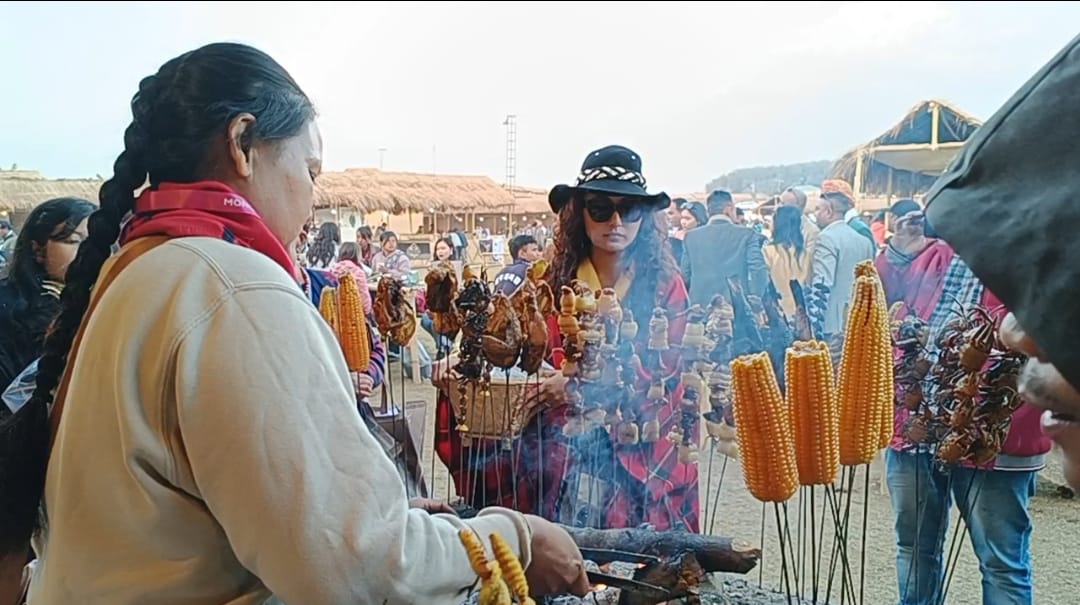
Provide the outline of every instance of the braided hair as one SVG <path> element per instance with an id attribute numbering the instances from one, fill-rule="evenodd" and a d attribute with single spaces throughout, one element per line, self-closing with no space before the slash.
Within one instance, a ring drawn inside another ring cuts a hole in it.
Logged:
<path id="1" fill-rule="evenodd" d="M 99 193 L 100 207 L 88 220 L 89 235 L 69 267 L 59 315 L 47 337 L 39 364 L 36 388 L 29 402 L 0 427 L 0 555 L 25 549 L 30 537 L 43 523 L 40 511 L 49 454 L 51 405 L 74 338 L 89 305 L 91 290 L 120 233 L 121 223 L 134 208 L 135 192 L 147 183 L 154 188 L 165 182 L 188 183 L 212 177 L 215 166 L 215 148 L 225 137 L 232 120 L 245 113 L 256 118 L 237 143 L 246 152 L 255 142 L 280 141 L 299 135 L 315 116 L 313 104 L 285 69 L 263 52 L 245 45 L 219 42 L 188 52 L 165 63 L 156 74 L 144 78 L 131 102 L 132 121 L 123 134 L 124 149 L 114 162 L 113 177 L 104 183 Z"/>

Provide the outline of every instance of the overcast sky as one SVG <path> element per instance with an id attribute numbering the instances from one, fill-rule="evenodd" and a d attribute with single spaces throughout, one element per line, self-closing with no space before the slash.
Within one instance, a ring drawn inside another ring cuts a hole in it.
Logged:
<path id="1" fill-rule="evenodd" d="M 546 187 L 573 178 L 586 152 L 609 143 L 627 144 L 642 153 L 651 189 L 698 192 L 709 179 L 737 167 L 836 158 L 848 149 L 883 132 L 922 98 L 943 98 L 980 117 L 988 116 L 1080 30 L 1080 3 L 824 2 L 785 3 L 577 2 L 409 3 L 0 3 L 0 165 L 37 169 L 52 177 L 108 175 L 130 116 L 128 104 L 139 80 L 174 55 L 214 40 L 248 41 L 266 50 L 289 69 L 320 107 L 327 169 L 377 165 L 383 147 L 385 169 L 485 174 L 502 183 L 505 173 L 505 115 L 518 115 L 518 184 Z"/>

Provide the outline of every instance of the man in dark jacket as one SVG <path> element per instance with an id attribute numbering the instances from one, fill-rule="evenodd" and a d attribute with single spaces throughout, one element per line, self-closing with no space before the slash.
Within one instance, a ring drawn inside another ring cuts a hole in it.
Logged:
<path id="1" fill-rule="evenodd" d="M 718 190 L 709 194 L 707 201 L 707 207 L 710 217 L 706 225 L 689 231 L 685 234 L 683 242 L 684 249 L 681 264 L 684 281 L 689 285 L 690 304 L 707 305 L 716 294 L 721 294 L 730 300 L 731 294 L 727 279 L 733 276 L 742 283 L 747 294 L 761 295 L 766 291 L 770 279 L 763 253 L 764 238 L 753 229 L 736 224 L 736 211 L 730 191 Z"/>

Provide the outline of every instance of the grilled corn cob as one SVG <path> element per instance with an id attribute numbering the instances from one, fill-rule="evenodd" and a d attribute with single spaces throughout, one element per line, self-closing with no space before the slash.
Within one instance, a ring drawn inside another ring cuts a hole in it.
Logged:
<path id="1" fill-rule="evenodd" d="M 770 360 L 765 352 L 736 358 L 731 364 L 734 411 L 745 480 L 750 493 L 761 502 L 784 502 L 791 498 L 798 488 L 798 481 L 794 439 L 791 420 L 782 397 Z"/>
<path id="2" fill-rule="evenodd" d="M 340 278 L 339 287 L 339 337 L 348 367 L 352 371 L 366 371 L 370 363 L 371 345 L 367 322 L 360 296 L 359 288 L 354 276 L 350 273 L 346 273 Z"/>
<path id="3" fill-rule="evenodd" d="M 856 267 L 855 272 L 857 277 L 864 276 L 872 278 L 875 286 L 874 322 L 876 338 L 888 338 L 890 344 L 887 348 L 888 354 L 879 353 L 875 358 L 875 375 L 882 384 L 888 385 L 890 394 L 893 393 L 893 365 L 891 341 L 891 324 L 894 310 L 888 307 L 882 283 L 876 267 L 872 261 L 862 261 Z M 878 449 L 882 449 L 888 446 L 894 430 L 894 400 L 892 395 L 886 403 L 884 397 L 877 402 L 879 406 L 878 411 L 880 422 L 878 440 Z"/>
<path id="4" fill-rule="evenodd" d="M 792 415 L 799 483 L 803 485 L 816 485 L 829 484 L 835 479 L 839 466 L 839 421 L 833 371 L 830 352 L 827 344 L 821 341 L 797 342 L 786 351 L 785 372 L 787 379 L 786 404 Z"/>
<path id="5" fill-rule="evenodd" d="M 880 394 L 877 400 L 879 419 L 878 450 L 887 448 L 894 432 L 895 405 L 894 370 L 892 341 L 891 336 L 891 321 L 883 289 L 880 288 L 880 280 L 875 280 L 878 285 L 878 289 L 876 294 L 875 315 L 876 324 L 874 331 L 878 342 L 874 343 L 880 348 L 875 358 L 876 368 L 875 375 L 879 382 L 879 388 L 887 394 Z"/>
<path id="6" fill-rule="evenodd" d="M 529 596 L 529 587 L 520 561 L 503 538 L 499 534 L 491 533 L 490 538 L 492 548 L 503 574 L 505 581 L 520 605 L 535 605 L 534 601 Z"/>
<path id="7" fill-rule="evenodd" d="M 337 291 L 335 288 L 327 286 L 322 289 L 320 296 L 319 310 L 321 315 L 330 326 L 336 336 L 338 333 L 338 310 Z"/>
<path id="8" fill-rule="evenodd" d="M 866 276 L 869 277 L 877 277 L 879 276 L 873 261 L 866 260 L 858 263 L 855 268 L 855 278 Z"/>
<path id="9" fill-rule="evenodd" d="M 466 550 L 469 560 L 474 572 L 482 579 L 490 575 L 489 563 L 482 542 L 475 532 L 469 529 L 461 529 L 459 532 L 459 538 Z"/>
<path id="10" fill-rule="evenodd" d="M 869 464 L 891 435 L 893 406 L 892 352 L 888 315 L 884 294 L 879 277 L 869 261 L 856 267 L 856 280 L 849 311 L 837 386 L 840 418 L 840 463 L 846 465 Z"/>
<path id="11" fill-rule="evenodd" d="M 491 562 L 489 565 L 491 571 L 489 577 L 482 582 L 477 601 L 477 605 L 513 605 L 509 588 L 506 583 L 500 568 L 496 562 Z"/>
<path id="12" fill-rule="evenodd" d="M 498 561 L 488 561 L 482 542 L 477 535 L 470 529 L 461 529 L 459 533 L 459 538 L 466 550 L 471 566 L 482 582 L 477 601 L 478 605 L 512 605 L 509 588 L 504 580 Z"/>

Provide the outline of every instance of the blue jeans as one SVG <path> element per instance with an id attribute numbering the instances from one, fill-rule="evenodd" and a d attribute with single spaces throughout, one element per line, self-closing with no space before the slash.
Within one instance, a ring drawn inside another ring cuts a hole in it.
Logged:
<path id="1" fill-rule="evenodd" d="M 1030 548 L 1032 524 L 1027 505 L 1035 490 L 1036 473 L 1031 471 L 989 471 L 955 467 L 944 468 L 933 461 L 930 453 L 900 453 L 890 449 L 886 453 L 887 479 L 896 518 L 898 591 L 901 605 L 936 605 L 940 600 L 944 577 L 946 535 L 951 540 L 949 513 L 953 500 L 967 525 L 969 537 L 980 567 L 984 605 L 1033 605 Z"/>

